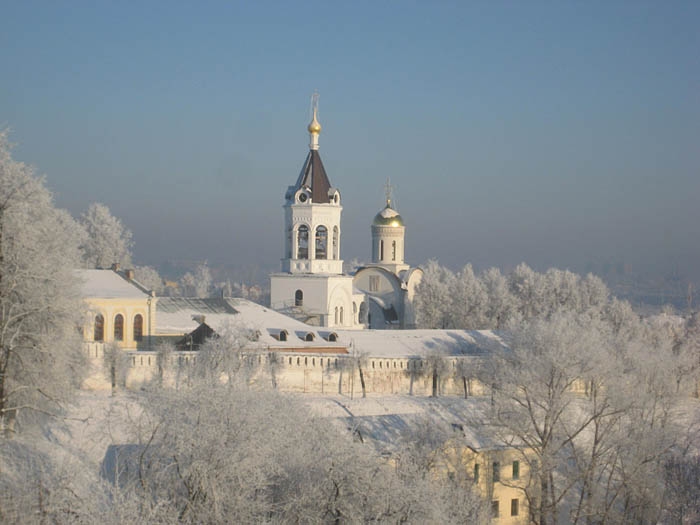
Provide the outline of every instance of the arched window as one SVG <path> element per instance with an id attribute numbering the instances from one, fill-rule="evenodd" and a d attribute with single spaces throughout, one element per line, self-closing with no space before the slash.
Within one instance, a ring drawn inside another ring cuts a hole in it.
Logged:
<path id="1" fill-rule="evenodd" d="M 331 333 L 330 335 L 329 333 L 328 340 L 330 342 L 336 342 L 337 340 L 337 334 L 333 333 Z"/>
<path id="2" fill-rule="evenodd" d="M 344 321 L 344 309 L 341 305 L 340 310 L 340 317 L 339 315 L 340 320 L 340 324 L 342 325 Z"/>
<path id="3" fill-rule="evenodd" d="M 395 261 L 396 259 L 396 241 L 392 241 L 392 261 Z"/>
<path id="4" fill-rule="evenodd" d="M 337 306 L 336 305 L 334 312 L 335 316 L 334 317 L 334 322 L 337 326 L 338 323 L 339 315 L 339 310 Z"/>
<path id="5" fill-rule="evenodd" d="M 314 338 L 313 333 L 309 332 L 310 333 L 307 333 L 305 337 L 305 341 L 309 341 L 309 342 L 314 340 Z"/>
<path id="6" fill-rule="evenodd" d="M 295 306 L 303 306 L 303 291 L 299 289 L 300 290 L 296 290 L 295 295 Z"/>
<path id="7" fill-rule="evenodd" d="M 380 260 L 382 260 L 383 262 L 384 256 L 384 242 L 382 239 L 380 242 Z"/>
<path id="8" fill-rule="evenodd" d="M 287 341 L 287 333 L 285 330 L 281 330 L 279 334 L 279 341 Z"/>
<path id="9" fill-rule="evenodd" d="M 308 251 L 309 231 L 308 227 L 306 225 L 302 225 L 298 227 L 297 238 L 297 259 L 308 259 L 309 255 Z"/>
<path id="10" fill-rule="evenodd" d="M 121 314 L 117 314 L 114 319 L 114 339 L 118 341 L 122 341 L 124 337 L 124 318 Z"/>
<path id="11" fill-rule="evenodd" d="M 359 323 L 363 323 L 367 322 L 367 313 L 368 315 L 367 309 L 367 305 L 364 301 L 360 304 L 359 311 Z"/>
<path id="12" fill-rule="evenodd" d="M 101 314 L 95 315 L 94 328 L 94 341 L 104 341 L 104 318 Z"/>
<path id="13" fill-rule="evenodd" d="M 324 226 L 319 226 L 316 228 L 315 245 L 315 259 L 327 259 L 328 257 L 327 249 L 328 237 L 328 229 Z"/>
<path id="14" fill-rule="evenodd" d="M 333 231 L 333 259 L 338 260 L 339 258 L 339 231 L 337 226 L 334 226 Z"/>
<path id="15" fill-rule="evenodd" d="M 141 314 L 136 314 L 133 321 L 133 339 L 138 342 L 143 340 L 143 318 Z"/>

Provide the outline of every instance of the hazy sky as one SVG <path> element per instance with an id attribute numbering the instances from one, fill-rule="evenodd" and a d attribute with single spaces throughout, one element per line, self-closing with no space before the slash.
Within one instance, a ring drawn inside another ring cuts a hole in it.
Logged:
<path id="1" fill-rule="evenodd" d="M 638 270 L 700 274 L 700 2 L 361 2 L 84 2 L 21 2 L 5 2 L 0 20 L 0 125 L 12 127 L 16 158 L 32 163 L 47 177 L 59 204 L 77 215 L 93 201 L 102 201 L 134 231 L 137 261 L 157 264 L 170 259 L 207 259 L 213 264 L 276 266 L 282 254 L 283 198 L 287 186 L 294 183 L 308 149 L 309 98 L 314 88 L 320 92 L 321 154 L 331 181 L 343 194 L 342 258 L 369 259 L 371 219 L 382 206 L 384 180 L 389 175 L 396 186 L 396 201 L 407 226 L 407 260 L 418 264 L 433 256 L 454 268 L 466 263 L 509 267 L 523 260 L 538 268 L 555 266 L 581 270 L 591 262 L 623 262 Z"/>

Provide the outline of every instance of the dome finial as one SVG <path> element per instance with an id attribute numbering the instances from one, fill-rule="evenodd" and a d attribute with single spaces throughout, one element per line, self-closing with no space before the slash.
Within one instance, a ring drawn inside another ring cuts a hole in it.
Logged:
<path id="1" fill-rule="evenodd" d="M 390 178 L 388 177 L 385 185 L 386 205 L 387 207 L 391 208 L 391 199 L 393 191 L 393 187 L 390 182 Z"/>
<path id="2" fill-rule="evenodd" d="M 312 116 L 312 120 L 307 129 L 310 134 L 310 148 L 317 151 L 319 147 L 318 142 L 318 137 L 322 129 L 322 128 L 318 120 L 318 102 L 319 96 L 318 92 L 314 92 L 312 96 L 311 102 Z"/>

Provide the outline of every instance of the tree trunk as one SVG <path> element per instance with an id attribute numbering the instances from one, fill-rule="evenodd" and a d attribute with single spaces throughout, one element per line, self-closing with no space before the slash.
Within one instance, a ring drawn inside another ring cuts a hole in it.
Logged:
<path id="1" fill-rule="evenodd" d="M 361 366 L 358 366 L 359 374 L 361 383 L 362 393 L 362 397 L 366 399 L 366 388 L 363 371 Z"/>

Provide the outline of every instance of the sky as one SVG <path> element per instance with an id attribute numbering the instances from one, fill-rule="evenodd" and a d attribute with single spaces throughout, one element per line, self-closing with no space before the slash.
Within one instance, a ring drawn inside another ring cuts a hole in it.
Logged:
<path id="1" fill-rule="evenodd" d="M 581 272 L 602 264 L 623 264 L 637 272 L 700 278 L 700 2 L 589 1 L 585 2 L 174 2 L 21 2 L 5 3 L 0 22 L 0 127 L 10 127 L 15 158 L 35 165 L 55 193 L 57 204 L 78 216 L 92 202 L 103 202 L 134 232 L 136 262 L 159 265 L 174 260 L 207 260 L 213 265 L 278 267 L 282 254 L 284 193 L 297 177 L 308 150 L 309 101 L 314 89 L 319 91 L 320 151 L 331 182 L 343 195 L 342 259 L 370 259 L 370 221 L 382 207 L 387 176 L 395 187 L 395 201 L 407 227 L 406 259 L 414 265 L 433 257 L 456 269 L 469 262 L 478 268 L 497 266 L 507 269 L 523 261 L 540 270 L 553 266 Z"/>

